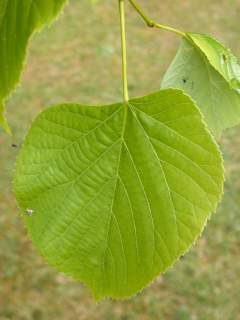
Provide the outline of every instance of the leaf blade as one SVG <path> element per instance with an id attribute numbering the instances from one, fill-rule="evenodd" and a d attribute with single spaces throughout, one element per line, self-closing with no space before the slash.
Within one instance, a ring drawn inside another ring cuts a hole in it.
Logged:
<path id="1" fill-rule="evenodd" d="M 34 243 L 47 261 L 62 271 L 86 283 L 92 290 L 96 298 L 111 297 L 118 298 L 130 296 L 139 291 L 156 277 L 159 273 L 164 271 L 180 256 L 187 250 L 201 232 L 207 220 L 215 209 L 222 192 L 223 177 L 222 160 L 215 143 L 202 122 L 200 113 L 189 98 L 177 90 L 165 90 L 140 98 L 130 100 L 129 105 L 120 104 L 98 107 L 75 105 L 58 106 L 43 112 L 34 123 L 18 159 L 14 185 L 19 204 L 24 211 L 28 208 L 33 209 L 33 217 L 25 217 L 26 223 Z"/>
<path id="2" fill-rule="evenodd" d="M 234 62 L 234 67 L 231 68 L 232 71 L 221 70 L 218 66 L 222 53 L 226 54 L 227 50 L 223 51 L 223 47 L 217 51 L 212 46 L 212 54 L 206 55 L 208 46 L 202 47 L 203 51 L 187 38 L 183 38 L 177 54 L 163 78 L 161 86 L 163 88 L 174 87 L 182 90 L 188 94 L 194 99 L 201 110 L 210 129 L 218 139 L 221 135 L 222 131 L 228 128 L 239 124 L 240 118 L 240 94 L 236 88 L 237 82 L 237 78 L 233 79 L 233 75 L 237 76 L 237 68 L 236 59 L 230 58 L 232 67 Z M 203 35 L 197 35 L 198 39 L 205 39 Z M 226 61 L 226 69 L 230 70 L 229 63 Z M 187 34 L 189 38 L 196 34 Z M 214 43 L 217 47 L 221 45 Z M 218 54 L 218 60 L 215 58 Z M 229 56 L 233 56 L 228 53 Z"/>
<path id="3" fill-rule="evenodd" d="M 218 72 L 225 78 L 225 80 L 231 84 L 235 82 L 240 82 L 240 67 L 238 63 L 237 58 L 232 54 L 231 50 L 225 47 L 222 43 L 210 36 L 202 34 L 194 33 L 188 33 L 187 35 L 194 43 L 205 55 L 210 63 L 215 69 Z"/>
<path id="4" fill-rule="evenodd" d="M 66 0 L 36 0 L 32 1 L 26 0 L 23 1 L 19 0 L 2 0 L 0 7 L 0 78 L 0 104 L 3 106 L 0 111 L 0 115 L 2 119 L 4 116 L 3 112 L 5 100 L 9 97 L 19 81 L 24 64 L 27 48 L 31 35 L 45 25 L 51 23 L 57 16 L 65 4 Z M 6 122 L 1 121 L 1 124 L 7 132 L 9 131 Z"/>

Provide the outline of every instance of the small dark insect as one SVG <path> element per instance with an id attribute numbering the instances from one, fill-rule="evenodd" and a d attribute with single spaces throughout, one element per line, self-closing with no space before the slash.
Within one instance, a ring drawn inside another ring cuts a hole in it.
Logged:
<path id="1" fill-rule="evenodd" d="M 14 143 L 13 144 L 12 142 L 11 147 L 16 148 L 18 148 L 18 145 Z"/>
<path id="2" fill-rule="evenodd" d="M 224 54 L 222 54 L 222 57 L 224 61 L 225 63 L 227 59 L 227 56 Z"/>
<path id="3" fill-rule="evenodd" d="M 187 83 L 187 79 L 185 78 L 182 79 L 183 83 Z"/>
<path id="4" fill-rule="evenodd" d="M 34 211 L 31 209 L 26 209 L 26 216 L 27 214 L 30 218 L 32 216 Z"/>
<path id="5" fill-rule="evenodd" d="M 226 63 L 228 58 L 226 54 L 223 53 L 221 56 L 221 64 L 224 65 Z"/>

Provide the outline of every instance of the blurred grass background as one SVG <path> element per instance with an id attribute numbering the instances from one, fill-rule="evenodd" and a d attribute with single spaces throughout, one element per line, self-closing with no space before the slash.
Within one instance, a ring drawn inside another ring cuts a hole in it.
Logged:
<path id="1" fill-rule="evenodd" d="M 81 285 L 56 272 L 39 257 L 26 235 L 26 231 L 19 217 L 11 185 L 14 162 L 19 149 L 11 148 L 12 142 L 20 145 L 34 117 L 46 106 L 60 102 L 76 101 L 90 104 L 114 102 L 121 99 L 121 66 L 117 1 L 101 0 L 95 6 L 88 0 L 71 0 L 63 15 L 51 28 L 35 36 L 30 48 L 28 63 L 23 75 L 22 83 L 8 103 L 8 114 L 15 136 L 10 137 L 1 132 L 0 137 L 0 320 L 14 319 L 19 320 L 168 320 L 240 320 L 240 148 L 240 128 L 229 129 L 220 143 L 224 154 L 226 173 L 225 195 L 218 212 L 214 215 L 202 237 L 191 251 L 153 284 L 140 294 L 128 301 L 105 301 L 99 304 L 94 304 L 89 291 Z M 171 25 L 183 30 L 208 33 L 213 34 L 233 49 L 234 53 L 240 58 L 240 0 L 196 0 L 188 1 L 166 0 L 139 0 L 147 12 L 159 22 Z M 127 5 L 129 84 L 131 96 L 144 94 L 158 89 L 161 77 L 175 54 L 179 40 L 177 36 L 163 31 L 147 29 L 135 12 Z"/>

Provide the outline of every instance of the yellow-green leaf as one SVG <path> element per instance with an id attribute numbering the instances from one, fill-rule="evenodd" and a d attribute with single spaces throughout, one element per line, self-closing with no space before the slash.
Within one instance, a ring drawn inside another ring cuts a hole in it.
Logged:
<path id="1" fill-rule="evenodd" d="M 223 182 L 222 158 L 216 144 L 203 122 L 200 112 L 191 99 L 180 91 L 168 89 L 143 97 L 130 100 L 128 104 L 121 103 L 105 106 L 87 106 L 75 104 L 60 105 L 47 109 L 38 116 L 29 132 L 17 162 L 14 185 L 17 199 L 20 206 L 30 235 L 35 245 L 48 262 L 59 270 L 83 282 L 90 288 L 97 299 L 109 297 L 119 298 L 131 296 L 139 291 L 170 266 L 183 254 L 187 251 L 201 233 L 207 221 L 215 210 L 222 194 Z"/>
<path id="2" fill-rule="evenodd" d="M 208 36 L 200 34 L 189 33 L 183 39 L 177 54 L 165 75 L 162 82 L 162 88 L 168 88 L 170 87 L 182 89 L 194 99 L 204 115 L 206 122 L 213 134 L 218 138 L 225 129 L 231 127 L 240 123 L 240 67 L 232 53 L 216 40 Z"/>

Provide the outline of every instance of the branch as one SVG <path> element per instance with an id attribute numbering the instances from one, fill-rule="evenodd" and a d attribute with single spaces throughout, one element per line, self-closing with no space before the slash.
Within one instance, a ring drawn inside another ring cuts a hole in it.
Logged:
<path id="1" fill-rule="evenodd" d="M 143 11 L 135 0 L 129 0 L 130 3 L 133 7 L 138 13 L 142 18 L 144 20 L 148 27 L 161 29 L 162 30 L 166 30 L 177 34 L 181 36 L 185 36 L 185 33 L 177 29 L 164 25 L 156 23 L 156 22 L 148 17 Z"/>

